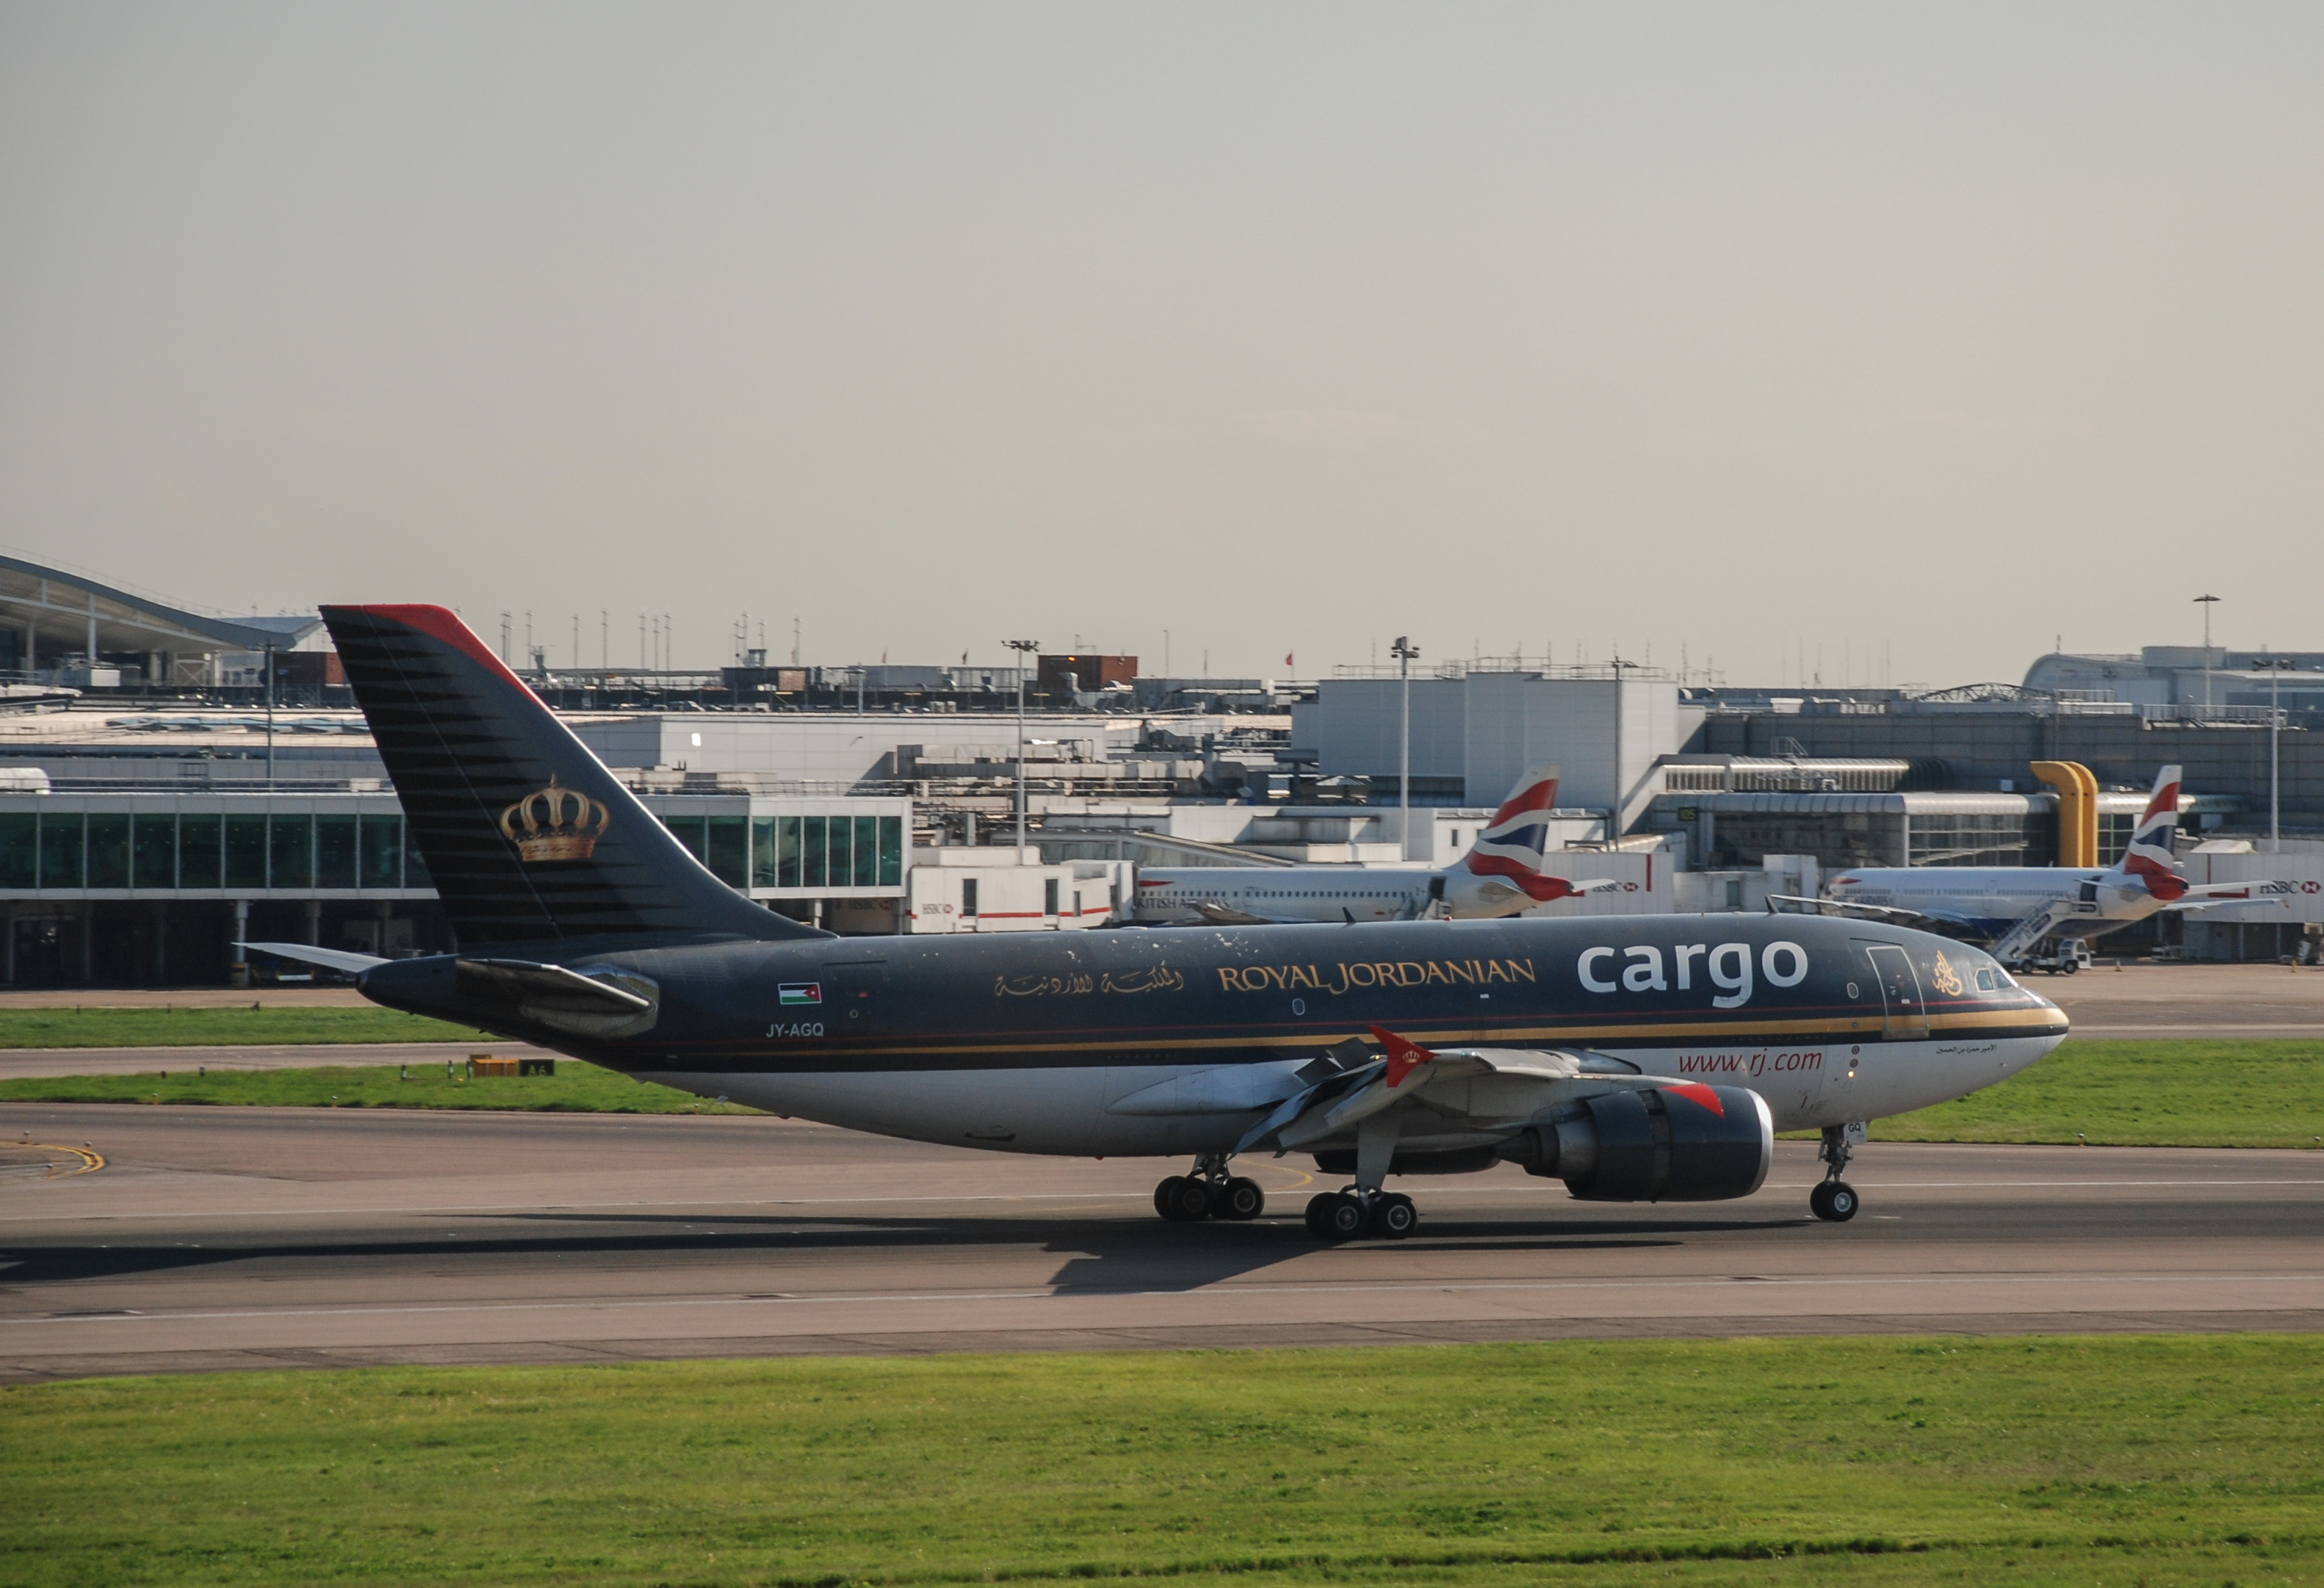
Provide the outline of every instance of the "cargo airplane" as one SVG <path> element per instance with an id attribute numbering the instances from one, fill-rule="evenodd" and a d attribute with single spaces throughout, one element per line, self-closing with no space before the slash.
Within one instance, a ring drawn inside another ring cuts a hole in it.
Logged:
<path id="1" fill-rule="evenodd" d="M 2261 900 L 2288 891 L 2282 883 L 2262 882 L 2199 884 L 2187 882 L 2172 850 L 2181 794 L 2181 766 L 2161 768 L 2149 803 L 2122 859 L 2112 867 L 1961 867 L 1853 868 L 1829 881 L 1826 900 L 1847 911 L 1919 921 L 1984 940 L 2002 963 L 2016 966 L 2046 938 L 2094 938 L 2163 911 L 2190 911 Z M 2080 962 L 2069 957 L 2062 967 L 2071 972 Z"/>
<path id="2" fill-rule="evenodd" d="M 451 612 L 427 605 L 327 606 L 325 617 L 460 945 L 456 952 L 392 961 L 291 943 L 248 946 L 349 971 L 375 1002 L 474 1024 L 656 1083 L 861 1131 L 1003 1153 L 1190 1158 L 1155 1188 L 1156 1211 L 1176 1222 L 1258 1217 L 1266 1199 L 1238 1155 L 1300 1152 L 1349 1183 L 1307 1203 L 1307 1227 L 1318 1240 L 1410 1234 L 1418 1211 L 1387 1178 L 1516 1164 L 1595 1201 L 1694 1201 L 1748 1196 L 1765 1181 L 1777 1130 L 1820 1130 L 1827 1171 L 1809 1200 L 1818 1217 L 1845 1221 L 1858 1206 L 1841 1173 L 1868 1120 L 1960 1096 L 2034 1064 L 2066 1034 L 2065 1017 L 1976 949 L 1884 923 L 1798 916 L 1521 919 L 1082 933 L 838 938 L 761 908 L 712 875 Z"/>
<path id="3" fill-rule="evenodd" d="M 1317 865 L 1282 867 L 1170 867 L 1139 872 L 1133 919 L 1142 925 L 1209 924 L 1213 926 L 1414 920 L 1431 914 L 1454 919 L 1491 919 L 1517 914 L 1536 905 L 1619 886 L 1613 879 L 1571 881 L 1544 869 L 1560 775 L 1556 766 L 1545 766 L 1527 771 L 1459 863 L 1443 871 L 1404 866 Z"/>

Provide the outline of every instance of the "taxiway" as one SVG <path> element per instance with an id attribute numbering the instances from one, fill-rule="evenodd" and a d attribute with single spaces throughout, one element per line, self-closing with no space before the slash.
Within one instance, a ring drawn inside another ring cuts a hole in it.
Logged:
<path id="1" fill-rule="evenodd" d="M 0 1179 L 0 1378 L 398 1362 L 597 1362 L 641 1358 L 1846 1332 L 2324 1329 L 2324 1153 L 1871 1145 L 1849 1171 L 1866 1212 L 1844 1227 L 1815 1223 L 1803 1206 L 1816 1168 L 1808 1146 L 1784 1142 L 1766 1189 L 1738 1203 L 1646 1206 L 1588 1205 L 1510 1169 L 1447 1180 L 1401 1180 L 1425 1213 L 1413 1240 L 1320 1248 L 1299 1226 L 1299 1207 L 1317 1187 L 1302 1159 L 1247 1162 L 1271 1197 L 1267 1216 L 1250 1224 L 1166 1225 L 1150 1213 L 1157 1162 L 1028 1159 L 905 1143 L 770 1118 L 440 1113 L 15 1104 L 0 1107 L 0 1140 L 80 1149 L 105 1167 Z"/>

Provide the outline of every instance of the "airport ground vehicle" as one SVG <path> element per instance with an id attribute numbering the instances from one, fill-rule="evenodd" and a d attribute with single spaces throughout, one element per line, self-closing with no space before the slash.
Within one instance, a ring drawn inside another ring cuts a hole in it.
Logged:
<path id="1" fill-rule="evenodd" d="M 2049 974 L 2074 974 L 2093 965 L 2093 957 L 2086 938 L 2066 937 L 2050 941 L 2025 960 L 2025 967 Z"/>
<path id="2" fill-rule="evenodd" d="M 2034 1064 L 2066 1034 L 2065 1017 L 1974 948 L 1884 924 L 1833 919 L 1659 916 L 1187 928 L 1179 931 L 837 938 L 764 909 L 715 879 L 452 614 L 433 606 L 326 607 L 324 614 L 462 947 L 455 954 L 392 962 L 290 943 L 250 946 L 352 970 L 374 1002 L 474 1023 L 662 1084 L 851 1128 L 1009 1154 L 1192 1156 L 1194 1168 L 1157 1186 L 1157 1210 L 1176 1219 L 1255 1217 L 1264 1197 L 1230 1166 L 1238 1153 L 1302 1151 L 1351 1184 L 1310 1204 L 1317 1235 L 1408 1234 L 1417 1213 L 1386 1177 L 1518 1164 L 1592 1200 L 1710 1200 L 1750 1195 L 1764 1181 L 1776 1130 L 1819 1129 L 1829 1174 L 1810 1202 L 1819 1217 L 1847 1219 L 1858 1204 L 1840 1175 L 1868 1120 L 1966 1094 Z"/>

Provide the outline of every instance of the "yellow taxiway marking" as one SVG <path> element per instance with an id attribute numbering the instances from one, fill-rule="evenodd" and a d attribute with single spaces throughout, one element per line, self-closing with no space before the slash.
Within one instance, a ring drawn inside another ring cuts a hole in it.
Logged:
<path id="1" fill-rule="evenodd" d="M 71 1177 L 104 1168 L 106 1161 L 101 1154 L 85 1148 L 56 1144 L 26 1141 L 8 1145 L 21 1149 L 36 1150 L 64 1154 L 80 1160 L 80 1167 L 61 1170 L 54 1164 L 50 1165 L 46 1179 Z"/>

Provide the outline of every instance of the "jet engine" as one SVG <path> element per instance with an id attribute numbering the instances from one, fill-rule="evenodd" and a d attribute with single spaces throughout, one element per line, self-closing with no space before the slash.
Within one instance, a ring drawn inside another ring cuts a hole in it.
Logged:
<path id="1" fill-rule="evenodd" d="M 1731 1199 L 1751 1195 L 1762 1186 L 1772 1161 L 1774 1131 L 1766 1101 L 1747 1088 L 1688 1085 L 1611 1092 L 1559 1106 L 1545 1122 L 1527 1127 L 1500 1144 L 1498 1153 L 1536 1177 L 1562 1178 L 1579 1199 L 1611 1201 L 1693 1201 Z"/>

